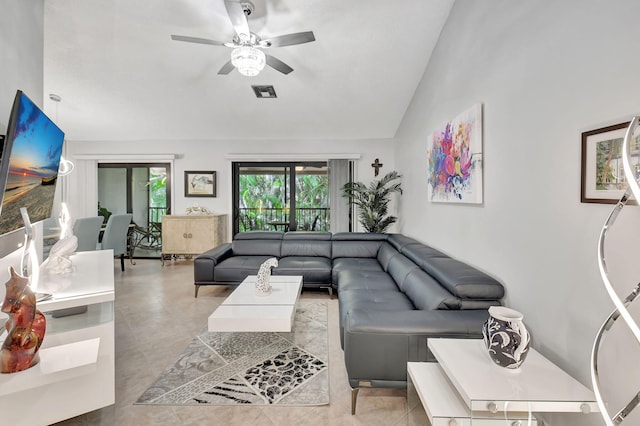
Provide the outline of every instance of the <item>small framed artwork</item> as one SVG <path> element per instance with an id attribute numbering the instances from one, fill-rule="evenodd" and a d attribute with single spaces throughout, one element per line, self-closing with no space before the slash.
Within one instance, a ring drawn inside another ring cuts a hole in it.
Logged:
<path id="1" fill-rule="evenodd" d="M 581 203 L 594 203 L 613 204 L 617 203 L 626 190 L 628 185 L 625 178 L 622 159 L 622 143 L 630 122 L 626 122 L 589 131 L 582 133 L 581 172 Z M 631 142 L 630 150 L 632 154 L 631 159 L 633 165 L 638 168 L 638 156 L 640 145 L 640 137 L 636 136 Z M 629 204 L 638 204 L 632 199 Z"/>
<path id="2" fill-rule="evenodd" d="M 185 197 L 216 197 L 216 171 L 184 171 Z"/>

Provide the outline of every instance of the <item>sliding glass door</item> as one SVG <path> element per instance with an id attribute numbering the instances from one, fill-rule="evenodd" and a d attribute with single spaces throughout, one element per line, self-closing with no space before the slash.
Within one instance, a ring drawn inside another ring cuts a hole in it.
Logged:
<path id="1" fill-rule="evenodd" d="M 98 168 L 98 211 L 106 217 L 112 214 L 132 213 L 136 228 L 136 248 L 134 253 L 136 257 L 158 256 L 161 249 L 161 217 L 170 211 L 171 190 L 170 177 L 170 163 L 146 163 L 142 164 L 132 163 L 99 163 Z"/>
<path id="2" fill-rule="evenodd" d="M 234 204 L 233 225 L 234 233 L 258 230 L 270 230 L 291 231 L 296 230 L 329 231 L 330 221 L 328 175 L 327 162 L 275 162 L 271 163 L 255 162 L 233 163 L 233 200 Z"/>

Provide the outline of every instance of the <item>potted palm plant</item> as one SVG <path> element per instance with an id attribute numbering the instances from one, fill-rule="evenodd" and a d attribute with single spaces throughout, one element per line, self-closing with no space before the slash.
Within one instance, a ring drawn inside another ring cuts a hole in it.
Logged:
<path id="1" fill-rule="evenodd" d="M 402 177 L 397 171 L 392 171 L 380 179 L 372 181 L 369 186 L 359 182 L 350 182 L 342 186 L 343 196 L 348 198 L 350 203 L 358 206 L 359 210 L 358 216 L 361 224 L 367 232 L 376 233 L 384 233 L 388 227 L 397 221 L 397 217 L 388 215 L 388 207 L 391 200 L 391 194 L 397 192 L 402 193 L 401 182 L 398 180 Z"/>

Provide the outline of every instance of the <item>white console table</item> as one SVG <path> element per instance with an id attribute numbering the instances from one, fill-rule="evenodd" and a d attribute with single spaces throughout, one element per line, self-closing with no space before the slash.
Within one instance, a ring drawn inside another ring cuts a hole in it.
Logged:
<path id="1" fill-rule="evenodd" d="M 40 352 L 40 362 L 30 369 L 10 374 L 0 374 L 0 415 L 2 425 L 47 425 L 107 406 L 115 403 L 114 310 L 114 271 L 112 250 L 76 253 L 72 258 L 74 271 L 65 275 L 49 275 L 42 272 L 38 291 L 54 294 L 51 299 L 37 303 L 37 308 L 45 314 L 47 323 L 45 336 Z M 51 315 L 51 311 L 70 308 L 88 306 L 85 313 L 56 318 Z M 0 337 L 1 343 L 7 335 L 5 331 Z"/>
<path id="2" fill-rule="evenodd" d="M 408 396 L 409 424 L 424 424 L 427 418 L 432 426 L 527 425 L 529 413 L 556 412 L 573 412 L 580 413 L 597 412 L 598 408 L 593 392 L 577 381 L 532 348 L 519 371 L 512 371 L 495 365 L 491 360 L 481 339 L 429 339 L 428 346 L 439 363 L 408 363 Z M 537 425 L 533 417 L 531 425 Z"/>

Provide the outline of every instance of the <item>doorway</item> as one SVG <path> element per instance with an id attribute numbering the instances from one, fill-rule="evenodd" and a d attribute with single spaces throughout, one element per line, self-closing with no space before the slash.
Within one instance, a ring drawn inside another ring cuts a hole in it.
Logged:
<path id="1" fill-rule="evenodd" d="M 161 237 L 161 219 L 165 214 L 169 214 L 171 206 L 171 165 L 167 163 L 98 163 L 98 212 L 107 219 L 112 214 L 132 213 L 133 217 L 133 233 L 130 238 L 133 248 L 133 257 L 141 258 L 152 257 L 160 257 L 162 244 Z"/>

